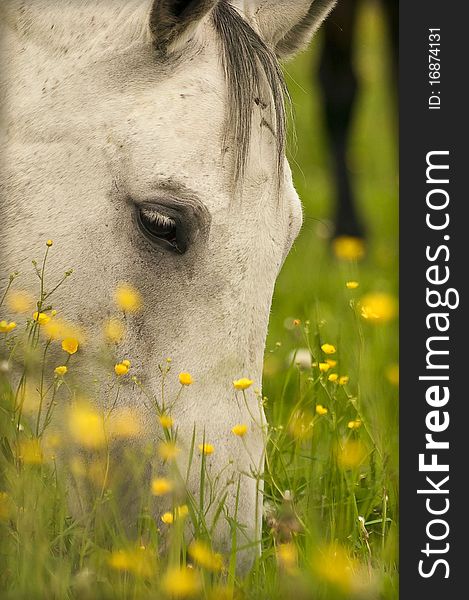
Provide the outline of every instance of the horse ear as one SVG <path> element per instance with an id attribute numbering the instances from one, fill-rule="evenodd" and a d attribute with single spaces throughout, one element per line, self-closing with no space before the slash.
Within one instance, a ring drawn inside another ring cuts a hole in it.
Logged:
<path id="1" fill-rule="evenodd" d="M 335 5 L 337 0 L 257 0 L 258 5 L 253 15 L 264 39 L 274 48 L 277 55 L 280 59 L 288 58 L 306 47 L 314 34 Z"/>
<path id="2" fill-rule="evenodd" d="M 150 15 L 150 27 L 156 48 L 166 52 L 175 50 L 192 36 L 200 23 L 203 19 L 215 6 L 219 0 L 154 0 Z"/>

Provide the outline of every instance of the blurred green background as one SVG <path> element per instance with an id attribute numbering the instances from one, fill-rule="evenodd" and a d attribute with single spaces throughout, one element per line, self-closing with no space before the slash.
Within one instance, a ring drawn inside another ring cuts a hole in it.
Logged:
<path id="1" fill-rule="evenodd" d="M 329 336 L 338 337 L 344 325 L 339 317 L 343 312 L 345 280 L 359 278 L 361 294 L 371 291 L 382 291 L 396 295 L 398 287 L 398 178 L 396 89 L 391 86 L 389 41 L 380 2 L 365 0 L 360 7 L 354 59 L 359 83 L 359 88 L 349 146 L 348 165 L 359 211 L 368 233 L 366 258 L 355 269 L 349 264 L 342 264 L 333 257 L 327 236 L 331 234 L 335 200 L 331 160 L 324 125 L 323 109 L 318 78 L 318 62 L 321 39 L 320 32 L 313 42 L 311 49 L 287 65 L 286 76 L 292 100 L 295 121 L 296 141 L 290 141 L 289 156 L 295 183 L 304 207 L 304 222 L 302 230 L 284 266 L 276 285 L 269 331 L 268 349 L 272 349 L 278 341 L 282 341 L 284 357 L 296 346 L 296 338 L 285 336 L 285 326 L 293 318 L 325 321 Z M 386 338 L 390 362 L 397 359 L 397 324 Z M 269 389 L 269 367 L 265 383 Z"/>
<path id="2" fill-rule="evenodd" d="M 297 498 L 304 496 L 303 475 L 312 498 L 311 535 L 331 542 L 338 540 L 355 552 L 363 552 L 364 561 L 369 560 L 369 572 L 378 573 L 380 597 L 397 599 L 398 479 L 398 322 L 395 316 L 376 320 L 363 318 L 361 307 L 367 295 L 379 293 L 393 302 L 398 298 L 398 136 L 397 90 L 392 84 L 390 43 L 381 5 L 377 0 L 363 0 L 359 10 L 354 58 L 359 87 L 348 151 L 348 166 L 359 211 L 367 232 L 367 252 L 362 261 L 340 261 L 334 255 L 329 237 L 332 233 L 335 197 L 332 163 L 326 136 L 318 70 L 321 41 L 320 31 L 309 50 L 287 65 L 286 76 L 292 100 L 297 141 L 290 144 L 289 156 L 295 183 L 304 207 L 304 225 L 278 279 L 274 295 L 265 360 L 263 393 L 267 395 L 266 410 L 271 425 L 289 428 L 284 407 L 325 405 L 333 415 L 327 426 L 315 425 L 312 434 L 312 462 L 302 470 L 294 466 L 292 478 L 279 483 Z M 345 491 L 342 476 L 331 458 L 338 433 L 353 413 L 352 406 L 357 410 L 363 425 L 354 439 L 360 439 L 372 448 L 370 462 Z M 312 362 L 324 360 L 320 348 L 323 343 L 335 344 L 338 353 L 332 357 L 339 362 L 331 371 L 351 377 L 345 393 L 339 392 L 331 399 L 315 382 L 309 369 L 294 367 L 295 358 L 313 351 Z M 356 515 L 364 516 L 366 544 Z M 356 290 L 347 289 L 346 282 L 353 280 L 360 284 Z M 324 592 L 326 598 L 336 597 L 330 592 Z"/>

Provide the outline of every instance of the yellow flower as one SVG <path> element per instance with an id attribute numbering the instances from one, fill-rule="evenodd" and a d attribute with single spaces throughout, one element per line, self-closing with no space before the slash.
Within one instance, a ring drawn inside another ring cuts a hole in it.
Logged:
<path id="1" fill-rule="evenodd" d="M 319 367 L 320 372 L 326 373 L 331 367 L 332 366 L 328 363 L 326 362 L 322 362 L 318 364 L 318 369 Z"/>
<path id="2" fill-rule="evenodd" d="M 361 260 L 365 255 L 366 249 L 364 241 L 360 238 L 351 236 L 341 236 L 334 239 L 332 247 L 335 255 L 339 260 L 350 261 Z"/>
<path id="3" fill-rule="evenodd" d="M 393 385 L 397 387 L 399 386 L 399 365 L 397 364 L 392 364 L 387 367 L 385 373 L 387 380 Z"/>
<path id="4" fill-rule="evenodd" d="M 65 375 L 66 374 L 68 370 L 67 366 L 63 365 L 64 366 L 59 366 L 54 369 L 55 374 L 61 376 Z"/>
<path id="5" fill-rule="evenodd" d="M 343 447 L 339 448 L 337 455 L 338 461 L 341 466 L 346 469 L 357 468 L 364 461 L 367 455 L 367 450 L 363 443 L 350 439 L 344 443 Z"/>
<path id="6" fill-rule="evenodd" d="M 245 436 L 247 432 L 248 428 L 246 424 L 237 424 L 231 430 L 234 435 L 241 437 Z"/>
<path id="7" fill-rule="evenodd" d="M 347 376 L 340 376 L 338 381 L 339 385 L 343 385 L 341 386 L 348 384 L 349 380 L 349 377 Z"/>
<path id="8" fill-rule="evenodd" d="M 162 580 L 162 587 L 164 592 L 168 595 L 174 598 L 187 598 L 197 596 L 201 588 L 201 584 L 198 573 L 193 569 L 186 567 L 172 567 L 167 571 Z"/>
<path id="9" fill-rule="evenodd" d="M 175 517 L 179 519 L 183 519 L 188 516 L 189 512 L 188 506 L 186 505 L 181 505 L 175 508 Z"/>
<path id="10" fill-rule="evenodd" d="M 355 560 L 349 558 L 344 548 L 336 544 L 332 544 L 328 546 L 321 548 L 314 554 L 312 561 L 312 567 L 318 578 L 341 589 L 345 593 L 347 597 L 351 596 L 354 575 L 358 566 Z"/>
<path id="11" fill-rule="evenodd" d="M 75 354 L 79 348 L 79 344 L 77 339 L 72 337 L 68 337 L 63 340 L 61 346 L 64 351 L 71 355 Z"/>
<path id="12" fill-rule="evenodd" d="M 173 425 L 173 421 L 172 417 L 166 414 L 162 414 L 164 415 L 159 416 L 159 421 L 162 427 L 166 429 L 170 429 Z"/>
<path id="13" fill-rule="evenodd" d="M 116 570 L 123 571 L 128 570 L 129 565 L 130 563 L 128 555 L 122 551 L 113 552 L 109 558 L 108 562 L 111 567 Z"/>
<path id="14" fill-rule="evenodd" d="M 189 547 L 188 552 L 192 559 L 200 566 L 205 569 L 216 572 L 223 570 L 223 559 L 221 554 L 215 553 L 212 550 L 205 542 L 195 540 Z"/>
<path id="15" fill-rule="evenodd" d="M 359 286 L 359 282 L 355 281 L 351 280 L 353 281 L 347 281 L 346 284 L 347 289 L 357 289 Z"/>
<path id="16" fill-rule="evenodd" d="M 391 321 L 397 314 L 397 300 L 392 296 L 386 293 L 378 293 L 369 293 L 360 300 L 361 314 L 362 318 L 371 322 L 378 323 Z"/>
<path id="17" fill-rule="evenodd" d="M 113 552 L 109 558 L 109 564 L 113 569 L 121 571 L 125 571 L 130 570 L 131 562 L 131 558 L 127 552 L 121 551 Z"/>
<path id="18" fill-rule="evenodd" d="M 129 372 L 129 368 L 130 364 L 126 364 L 129 362 L 127 361 L 121 361 L 123 362 L 117 364 L 114 366 L 114 370 L 117 376 L 120 376 L 125 375 Z"/>
<path id="19" fill-rule="evenodd" d="M 339 375 L 335 373 L 331 373 L 328 377 L 328 381 L 333 382 L 337 382 Z"/>
<path id="20" fill-rule="evenodd" d="M 50 321 L 51 317 L 45 313 L 36 311 L 33 314 L 33 319 L 41 325 L 45 325 L 46 324 Z"/>
<path id="21" fill-rule="evenodd" d="M 147 550 L 144 546 L 138 548 L 126 550 L 113 551 L 108 559 L 108 563 L 110 567 L 118 571 L 124 571 L 132 573 L 138 577 L 151 577 L 155 570 L 156 555 L 151 551 Z"/>
<path id="22" fill-rule="evenodd" d="M 321 416 L 326 414 L 328 413 L 328 409 L 323 406 L 319 404 L 317 405 L 316 406 L 316 413 Z"/>
<path id="23" fill-rule="evenodd" d="M 72 338 L 76 339 L 78 341 L 83 339 L 83 335 L 79 328 L 69 323 L 62 319 L 52 319 L 46 323 L 45 323 L 42 329 L 43 333 L 49 338 L 53 340 Z"/>
<path id="24" fill-rule="evenodd" d="M 8 333 L 15 329 L 17 325 L 16 324 L 15 322 L 7 322 L 6 320 L 2 320 L 1 322 L 0 320 L 0 333 Z"/>
<path id="25" fill-rule="evenodd" d="M 46 336 L 52 340 L 63 339 L 68 337 L 69 331 L 63 327 L 63 322 L 58 319 L 54 319 L 49 321 L 45 324 L 43 328 L 43 332 Z"/>
<path id="26" fill-rule="evenodd" d="M 237 380 L 233 381 L 233 385 L 235 389 L 240 391 L 248 389 L 253 383 L 253 381 L 247 378 L 242 378 Z"/>
<path id="27" fill-rule="evenodd" d="M 154 478 L 151 484 L 151 491 L 154 496 L 162 496 L 170 493 L 173 489 L 173 485 L 171 481 L 165 478 Z"/>
<path id="28" fill-rule="evenodd" d="M 140 293 L 134 288 L 128 284 L 121 284 L 117 289 L 115 293 L 115 300 L 118 307 L 123 311 L 132 313 L 140 310 L 142 306 L 142 301 Z"/>
<path id="29" fill-rule="evenodd" d="M 205 455 L 211 455 L 214 451 L 214 446 L 210 444 L 206 443 L 202 444 L 199 444 L 198 447 L 200 452 Z"/>
<path id="30" fill-rule="evenodd" d="M 325 362 L 330 365 L 331 368 L 336 366 L 337 365 L 337 361 L 332 359 L 327 358 Z"/>
<path id="31" fill-rule="evenodd" d="M 112 413 L 110 421 L 110 436 L 124 439 L 135 438 L 141 431 L 141 423 L 135 412 L 128 408 L 119 408 Z"/>
<path id="32" fill-rule="evenodd" d="M 105 323 L 104 330 L 105 337 L 111 342 L 115 343 L 119 343 L 122 339 L 124 335 L 125 331 L 125 327 L 123 323 L 119 320 L 114 317 Z"/>
<path id="33" fill-rule="evenodd" d="M 301 323 L 302 322 L 298 319 L 294 319 L 293 321 L 293 325 L 296 327 L 300 325 Z"/>
<path id="34" fill-rule="evenodd" d="M 174 512 L 165 512 L 161 517 L 162 522 L 168 525 L 173 524 L 175 520 L 180 519 L 184 519 L 189 513 L 187 505 L 183 505 L 175 507 Z"/>
<path id="35" fill-rule="evenodd" d="M 49 239 L 46 242 L 46 246 L 49 247 L 51 247 L 53 244 L 53 240 Z"/>
<path id="36" fill-rule="evenodd" d="M 19 456 L 23 463 L 33 465 L 41 464 L 44 460 L 43 452 L 42 448 L 38 439 L 31 439 L 20 442 L 19 449 Z"/>
<path id="37" fill-rule="evenodd" d="M 7 298 L 7 304 L 9 309 L 16 313 L 24 314 L 29 312 L 33 308 L 34 304 L 34 300 L 31 295 L 24 291 L 9 291 Z"/>
<path id="38" fill-rule="evenodd" d="M 81 402 L 73 406 L 69 409 L 68 420 L 68 425 L 70 433 L 75 441 L 85 448 L 94 449 L 104 446 L 106 442 L 106 437 L 104 427 L 103 415 L 99 414 L 95 409 L 85 402 Z"/>
<path id="39" fill-rule="evenodd" d="M 190 386 L 193 382 L 193 380 L 191 374 L 186 372 L 183 372 L 179 374 L 179 381 L 181 385 L 186 386 Z"/>
<path id="40" fill-rule="evenodd" d="M 360 428 L 362 424 L 362 421 L 359 419 L 354 419 L 356 420 L 349 421 L 347 425 L 348 428 L 354 430 L 356 430 Z"/>
<path id="41" fill-rule="evenodd" d="M 172 513 L 170 512 L 165 512 L 161 517 L 161 521 L 166 524 L 172 524 L 174 521 L 174 517 Z"/>
<path id="42" fill-rule="evenodd" d="M 322 351 L 326 354 L 331 355 L 329 354 L 333 354 L 336 352 L 336 348 L 331 344 L 326 343 L 321 346 Z"/>
<path id="43" fill-rule="evenodd" d="M 161 442 L 158 447 L 158 453 L 160 457 L 164 460 L 173 460 L 177 457 L 180 452 L 180 450 L 174 442 Z"/>
<path id="44" fill-rule="evenodd" d="M 291 542 L 289 543 L 283 543 L 278 545 L 276 549 L 276 555 L 279 566 L 292 575 L 296 571 L 298 562 L 298 554 L 296 546 Z"/>

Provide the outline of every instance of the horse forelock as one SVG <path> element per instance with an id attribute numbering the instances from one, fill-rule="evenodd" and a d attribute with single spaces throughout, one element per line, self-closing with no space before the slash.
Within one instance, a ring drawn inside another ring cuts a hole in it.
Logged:
<path id="1" fill-rule="evenodd" d="M 288 94 L 282 71 L 273 49 L 268 46 L 250 24 L 232 5 L 228 0 L 220 0 L 214 12 L 214 24 L 221 42 L 222 56 L 229 95 L 228 118 L 228 131 L 235 139 L 235 164 L 234 175 L 235 179 L 243 179 L 249 153 L 253 121 L 252 117 L 254 104 L 258 105 L 263 114 L 260 126 L 266 126 L 275 137 L 277 150 L 277 168 L 278 180 L 280 184 L 283 174 L 284 156 L 286 141 L 286 127 L 285 100 Z"/>

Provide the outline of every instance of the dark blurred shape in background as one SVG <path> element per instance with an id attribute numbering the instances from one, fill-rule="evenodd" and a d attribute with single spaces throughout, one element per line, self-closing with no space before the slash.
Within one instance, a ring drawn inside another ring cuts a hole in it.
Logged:
<path id="1" fill-rule="evenodd" d="M 349 236 L 364 238 L 366 233 L 354 196 L 353 187 L 347 165 L 347 148 L 357 93 L 360 81 L 355 70 L 353 56 L 357 33 L 357 13 L 362 0 L 339 0 L 333 12 L 324 24 L 322 45 L 319 68 L 319 78 L 321 86 L 326 130 L 331 153 L 334 172 L 335 198 L 336 205 L 334 223 L 334 237 Z M 389 36 L 391 82 L 397 98 L 398 69 L 398 19 L 399 9 L 398 0 L 381 0 L 383 15 Z"/>

